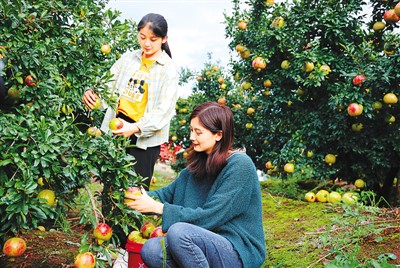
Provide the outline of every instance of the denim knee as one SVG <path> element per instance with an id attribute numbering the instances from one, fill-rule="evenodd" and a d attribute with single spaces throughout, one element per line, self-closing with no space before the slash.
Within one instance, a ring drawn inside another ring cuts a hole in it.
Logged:
<path id="1" fill-rule="evenodd" d="M 162 257 L 163 251 L 161 243 L 160 238 L 151 238 L 153 239 L 148 239 L 143 246 L 140 252 L 141 257 L 145 264 L 152 267 L 157 266 L 157 265 Z"/>

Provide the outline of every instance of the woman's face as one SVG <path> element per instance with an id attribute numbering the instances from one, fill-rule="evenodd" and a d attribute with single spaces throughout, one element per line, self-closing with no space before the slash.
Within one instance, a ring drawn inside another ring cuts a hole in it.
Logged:
<path id="1" fill-rule="evenodd" d="M 205 152 L 206 154 L 210 154 L 215 145 L 217 141 L 220 141 L 222 137 L 222 133 L 221 131 L 215 134 L 214 134 L 210 131 L 202 126 L 199 121 L 197 117 L 196 117 L 191 120 L 190 125 L 190 140 L 192 141 L 193 147 L 196 152 Z"/>
<path id="2" fill-rule="evenodd" d="M 147 25 L 141 29 L 138 34 L 138 41 L 140 45 L 143 52 L 143 56 L 148 59 L 156 59 L 157 57 L 161 52 L 161 45 L 167 41 L 167 36 L 163 38 L 161 37 L 156 36 L 152 30 L 150 29 L 148 25 Z"/>

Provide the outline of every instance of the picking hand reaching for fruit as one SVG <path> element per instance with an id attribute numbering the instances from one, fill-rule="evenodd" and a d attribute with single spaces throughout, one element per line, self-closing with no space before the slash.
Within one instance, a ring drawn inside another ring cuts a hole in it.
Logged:
<path id="1" fill-rule="evenodd" d="M 126 191 L 125 194 L 125 199 L 129 199 L 134 201 L 126 202 L 124 203 L 129 207 L 138 211 L 142 213 L 155 213 L 160 215 L 164 214 L 163 213 L 164 204 L 160 202 L 157 201 L 148 195 L 146 191 L 142 188 L 141 190 L 142 194 L 138 195 L 133 192 Z"/>
<path id="2" fill-rule="evenodd" d="M 91 110 L 95 110 L 100 108 L 101 105 L 101 101 L 98 95 L 91 89 L 87 89 L 89 90 L 86 90 L 82 97 L 82 100 L 87 109 Z"/>

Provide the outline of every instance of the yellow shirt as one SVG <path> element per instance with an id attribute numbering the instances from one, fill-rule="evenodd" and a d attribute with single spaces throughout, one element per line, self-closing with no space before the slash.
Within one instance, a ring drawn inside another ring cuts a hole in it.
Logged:
<path id="1" fill-rule="evenodd" d="M 142 64 L 140 68 L 135 72 L 129 80 L 127 85 L 123 93 L 121 94 L 118 107 L 118 113 L 122 113 L 132 119 L 136 122 L 142 117 L 145 111 L 148 99 L 148 86 L 147 82 L 149 73 L 151 66 L 155 60 L 150 60 L 142 57 Z"/>

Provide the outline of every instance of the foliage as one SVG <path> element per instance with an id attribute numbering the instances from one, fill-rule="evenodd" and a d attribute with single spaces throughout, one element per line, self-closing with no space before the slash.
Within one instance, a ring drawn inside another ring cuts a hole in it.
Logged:
<path id="1" fill-rule="evenodd" d="M 261 0 L 243 1 L 233 0 L 233 14 L 225 14 L 226 24 L 226 37 L 231 40 L 229 47 L 233 52 L 229 67 L 231 75 L 224 78 L 232 83 L 223 91 L 216 87 L 216 74 L 206 65 L 193 91 L 202 93 L 202 99 L 189 98 L 186 102 L 209 100 L 216 100 L 221 96 L 225 97 L 228 105 L 234 112 L 236 126 L 235 135 L 239 147 L 244 147 L 259 168 L 270 175 L 286 178 L 294 176 L 323 182 L 338 178 L 351 183 L 360 178 L 367 182 L 367 186 L 389 201 L 395 201 L 391 189 L 399 168 L 400 156 L 399 123 L 400 107 L 398 103 L 388 104 L 383 101 L 384 94 L 391 93 L 399 96 L 399 37 L 395 32 L 398 28 L 398 23 L 386 23 L 386 27 L 379 32 L 372 29 L 374 22 L 383 21 L 383 12 L 394 7 L 394 1 L 357 1 L 353 0 L 337 1 L 325 0 L 321 1 L 305 0 L 277 2 Z M 350 103 L 360 103 L 364 108 L 359 116 L 350 116 L 346 110 Z M 260 56 L 266 63 L 265 68 L 255 67 L 253 61 Z M 353 84 L 353 78 L 363 74 L 367 79 L 359 85 Z M 295 168 L 293 173 L 286 173 L 283 168 L 286 163 L 293 163 Z M 336 156 L 336 163 L 327 163 L 324 157 L 329 154 Z M 274 168 L 268 169 L 264 166 L 269 160 Z M 242 27 L 243 22 L 248 26 Z"/>
<path id="2" fill-rule="evenodd" d="M 82 96 L 87 87 L 94 88 L 103 99 L 111 105 L 116 101 L 108 91 L 108 84 L 112 79 L 109 69 L 122 52 L 137 47 L 135 31 L 135 23 L 131 21 L 121 22 L 118 18 L 120 12 L 104 10 L 106 1 L 26 1 L 22 0 L 10 1 L 0 0 L 0 15 L 2 19 L 0 30 L 1 57 L 5 65 L 1 75 L 5 79 L 8 94 L 0 103 L 0 239 L 18 232 L 21 228 L 30 229 L 49 222 L 61 222 L 66 212 L 75 207 L 74 199 L 82 188 L 92 181 L 97 181 L 104 187 L 97 198 L 102 205 L 101 211 L 95 212 L 96 217 L 82 217 L 82 222 L 96 225 L 96 221 L 110 221 L 126 231 L 134 218 L 122 217 L 120 212 L 125 209 L 120 202 L 123 198 L 121 192 L 131 184 L 140 182 L 140 178 L 132 170 L 133 158 L 126 154 L 125 148 L 130 142 L 122 138 L 117 138 L 105 133 L 99 137 L 90 137 L 86 132 L 89 126 L 99 126 L 103 115 L 103 111 L 88 112 L 82 104 Z M 57 202 L 56 206 L 48 206 L 36 197 L 40 189 L 50 189 L 55 192 Z M 112 53 L 103 54 L 100 49 L 103 44 L 110 44 Z M 33 85 L 24 79 L 29 75 L 33 77 Z M 92 211 L 99 210 L 92 206 Z"/>

